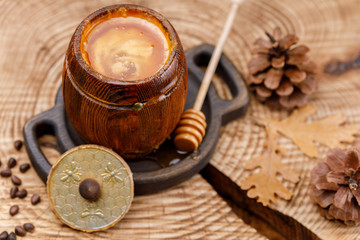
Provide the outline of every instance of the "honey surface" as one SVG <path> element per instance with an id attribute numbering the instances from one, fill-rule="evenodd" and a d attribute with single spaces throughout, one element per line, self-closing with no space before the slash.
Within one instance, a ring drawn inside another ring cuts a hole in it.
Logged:
<path id="1" fill-rule="evenodd" d="M 118 80 L 132 81 L 141 80 L 155 74 L 165 63 L 169 54 L 169 47 L 167 39 L 159 28 L 152 23 L 140 18 L 132 17 L 115 17 L 99 23 L 89 32 L 84 43 L 84 48 L 85 54 L 90 65 L 94 70 L 108 77 Z"/>

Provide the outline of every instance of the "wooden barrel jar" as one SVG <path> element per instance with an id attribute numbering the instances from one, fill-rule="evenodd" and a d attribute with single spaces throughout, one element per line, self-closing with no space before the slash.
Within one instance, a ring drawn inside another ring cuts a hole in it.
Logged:
<path id="1" fill-rule="evenodd" d="M 179 121 L 185 105 L 187 88 L 187 68 L 183 48 L 176 31 L 167 19 L 153 10 L 141 6 L 124 4 L 106 7 L 96 11 L 83 20 L 73 34 L 65 58 L 63 73 L 63 95 L 66 112 L 76 131 L 85 142 L 98 144 L 111 148 L 125 158 L 134 158 L 141 157 L 157 149 L 164 140 L 169 137 Z M 129 16 L 142 18 L 156 25 L 167 39 L 169 46 L 169 54 L 167 60 L 154 75 L 134 81 L 119 80 L 104 75 L 93 69 L 86 58 L 82 44 L 87 33 L 99 22 L 115 17 L 127 17 Z"/>

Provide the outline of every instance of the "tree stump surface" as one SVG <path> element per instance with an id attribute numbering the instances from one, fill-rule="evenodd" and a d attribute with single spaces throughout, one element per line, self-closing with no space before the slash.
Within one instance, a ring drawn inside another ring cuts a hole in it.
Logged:
<path id="1" fill-rule="evenodd" d="M 63 0 L 59 1 L 41 0 L 2 0 L 0 4 L 1 13 L 0 20 L 0 85 L 2 89 L 0 94 L 0 149 L 1 169 L 5 169 L 9 157 L 15 157 L 19 163 L 12 171 L 24 181 L 20 187 L 29 190 L 26 199 L 10 199 L 9 192 L 12 185 L 10 179 L 0 177 L 0 231 L 13 231 L 15 226 L 31 221 L 36 227 L 34 234 L 26 234 L 28 239 L 259 239 L 360 239 L 357 227 L 347 227 L 339 223 L 326 220 L 318 212 L 308 195 L 311 169 L 324 157 L 329 148 L 318 146 L 321 157 L 317 159 L 307 158 L 289 139 L 281 138 L 280 145 L 289 151 L 283 161 L 288 167 L 300 173 L 301 179 L 297 185 L 287 185 L 294 193 L 291 201 L 278 200 L 278 204 L 265 207 L 248 198 L 245 191 L 240 190 L 240 180 L 248 176 L 249 172 L 244 170 L 244 163 L 261 154 L 266 136 L 265 130 L 254 123 L 254 118 L 271 117 L 285 117 L 288 113 L 281 111 L 271 111 L 252 97 L 248 112 L 245 116 L 224 126 L 213 158 L 202 173 L 171 189 L 152 195 L 136 197 L 129 212 L 123 220 L 110 229 L 103 232 L 88 234 L 73 230 L 62 224 L 51 211 L 46 194 L 45 186 L 32 168 L 26 173 L 19 173 L 18 165 L 29 161 L 24 147 L 19 152 L 14 149 L 13 142 L 17 139 L 22 139 L 22 128 L 27 120 L 53 106 L 56 93 L 60 84 L 65 51 L 76 26 L 90 13 L 102 7 L 120 2 L 113 0 L 107 1 Z M 312 116 L 313 120 L 340 112 L 348 116 L 347 123 L 360 124 L 358 70 L 354 69 L 340 76 L 330 76 L 323 73 L 323 67 L 330 59 L 352 60 L 360 51 L 360 29 L 358 25 L 360 18 L 360 3 L 356 0 L 331 0 L 327 1 L 313 0 L 286 1 L 246 0 L 240 7 L 231 32 L 223 50 L 245 77 L 249 73 L 246 66 L 251 57 L 251 48 L 255 39 L 278 26 L 286 33 L 295 33 L 311 50 L 309 55 L 319 66 L 319 91 L 310 98 L 309 103 L 318 107 L 318 111 Z M 185 49 L 207 43 L 215 45 L 230 6 L 230 1 L 220 0 L 160 0 L 156 1 L 139 0 L 130 2 L 155 9 L 168 18 L 177 31 Z M 214 84 L 220 96 L 226 99 L 232 98 L 229 89 L 220 80 L 215 78 Z M 32 206 L 29 199 L 34 193 L 40 194 L 42 200 L 38 205 Z M 19 204 L 20 212 L 12 217 L 7 213 L 12 204 Z M 56 161 L 58 153 L 47 146 L 45 150 L 52 162 Z M 360 139 L 357 135 L 354 145 L 358 144 Z M 280 235 L 270 233 L 274 228 Z M 247 225 L 239 216 L 254 226 Z M 255 228 L 267 236 L 262 236 Z M 266 227 L 258 226 L 262 222 Z M 247 215 L 238 212 L 245 211 Z"/>
<path id="2" fill-rule="evenodd" d="M 255 39 L 261 36 L 265 38 L 264 31 L 272 32 L 275 26 L 279 26 L 285 33 L 295 33 L 300 39 L 299 43 L 307 45 L 310 49 L 309 57 L 318 64 L 318 74 L 319 90 L 309 98 L 308 104 L 317 106 L 317 112 L 308 119 L 312 121 L 339 113 L 348 116 L 346 123 L 360 125 L 359 69 L 352 69 L 343 74 L 336 76 L 325 74 L 323 70 L 326 64 L 333 59 L 338 59 L 346 62 L 354 60 L 360 54 L 360 27 L 356 24 L 360 19 L 360 1 L 334 1 L 253 1 L 245 2 L 240 8 L 235 24 L 239 27 L 233 30 L 233 34 L 224 50 L 236 64 L 245 77 L 248 73 L 247 64 L 251 57 L 250 49 Z M 310 173 L 314 166 L 325 158 L 329 148 L 318 144 L 319 158 L 308 158 L 290 139 L 283 137 L 279 137 L 279 145 L 287 151 L 282 161 L 286 166 L 300 174 L 300 180 L 296 185 L 284 182 L 286 187 L 293 192 L 293 198 L 289 201 L 278 199 L 277 203 L 266 208 L 247 197 L 246 192 L 240 189 L 240 181 L 248 176 L 252 172 L 244 170 L 245 163 L 262 153 L 266 137 L 265 129 L 255 123 L 254 119 L 275 117 L 283 118 L 289 115 L 284 111 L 272 111 L 252 98 L 248 111 L 245 117 L 232 122 L 223 127 L 217 148 L 211 161 L 205 172 L 206 177 L 218 192 L 232 199 L 234 203 L 240 205 L 259 217 L 265 219 L 288 239 L 360 239 L 359 227 L 350 227 L 334 221 L 329 221 L 320 215 L 316 205 L 311 202 L 308 193 L 310 182 Z M 347 147 L 360 145 L 358 133 L 354 143 L 344 145 Z"/>

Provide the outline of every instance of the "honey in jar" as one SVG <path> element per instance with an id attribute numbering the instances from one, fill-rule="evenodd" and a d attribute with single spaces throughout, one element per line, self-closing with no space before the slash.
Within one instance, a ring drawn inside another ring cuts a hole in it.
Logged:
<path id="1" fill-rule="evenodd" d="M 83 44 L 84 53 L 87 60 L 92 68 L 103 75 L 114 79 L 126 81 L 133 81 L 147 78 L 155 74 L 165 63 L 169 55 L 169 45 L 167 39 L 159 28 L 154 24 L 141 18 L 128 16 L 130 17 L 117 17 L 102 21 L 97 24 L 89 31 Z"/>

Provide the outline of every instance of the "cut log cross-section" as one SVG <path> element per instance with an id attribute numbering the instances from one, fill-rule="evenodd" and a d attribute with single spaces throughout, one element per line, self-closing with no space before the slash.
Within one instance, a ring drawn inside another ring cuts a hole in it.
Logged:
<path id="1" fill-rule="evenodd" d="M 122 221 L 109 230 L 92 235 L 73 230 L 61 224 L 50 209 L 44 185 L 33 169 L 23 174 L 19 172 L 18 166 L 12 172 L 22 179 L 22 187 L 28 189 L 28 196 L 24 199 L 10 199 L 9 191 L 12 186 L 10 179 L 0 177 L 0 212 L 3 216 L 0 220 L 0 231 L 13 231 L 15 226 L 30 222 L 36 226 L 35 232 L 26 236 L 30 239 L 232 239 L 267 239 L 238 217 L 239 216 L 260 230 L 259 221 L 275 229 L 285 239 L 360 239 L 358 228 L 346 226 L 336 222 L 327 220 L 319 214 L 316 205 L 311 202 L 308 195 L 311 169 L 321 160 L 308 158 L 291 140 L 280 136 L 278 145 L 286 151 L 281 163 L 299 174 L 300 180 L 296 185 L 280 179 L 286 188 L 294 194 L 289 202 L 278 198 L 277 203 L 266 207 L 247 197 L 247 192 L 241 189 L 240 182 L 251 174 L 243 168 L 247 162 L 263 153 L 266 136 L 264 128 L 256 124 L 254 119 L 269 117 L 287 117 L 286 111 L 271 111 L 253 97 L 246 116 L 223 126 L 217 147 L 209 165 L 198 175 L 183 183 L 166 191 L 147 196 L 135 197 L 131 209 Z M 16 157 L 19 165 L 29 161 L 24 148 L 19 151 L 14 149 L 13 142 L 22 137 L 22 128 L 27 120 L 53 106 L 56 93 L 60 85 L 64 55 L 72 34 L 82 19 L 95 10 L 120 1 L 91 1 L 5 0 L 0 2 L 1 15 L 0 40 L 0 84 L 2 88 L 0 95 L 0 138 L 1 144 L 0 149 L 1 169 L 5 169 L 7 158 Z M 340 76 L 331 76 L 321 73 L 325 63 L 333 58 L 352 60 L 360 48 L 359 39 L 360 6 L 357 0 L 343 1 L 339 0 L 319 1 L 315 0 L 283 1 L 244 1 L 239 9 L 232 29 L 223 51 L 245 77 L 248 73 L 247 63 L 251 58 L 251 49 L 255 40 L 279 26 L 283 33 L 292 33 L 299 37 L 299 43 L 309 47 L 308 56 L 318 64 L 319 73 L 316 77 L 319 83 L 319 90 L 309 98 L 309 103 L 316 106 L 318 110 L 309 120 L 315 120 L 338 113 L 349 116 L 347 124 L 360 124 L 358 69 L 353 69 Z M 216 44 L 231 3 L 223 0 L 161 0 L 157 1 L 135 0 L 130 2 L 155 9 L 168 18 L 177 31 L 186 50 L 204 43 Z M 213 84 L 222 98 L 231 99 L 229 88 L 215 77 Z M 19 204 L 20 212 L 12 217 L 7 213 L 12 204 Z M 35 193 L 40 194 L 42 201 L 36 205 L 31 205 L 30 198 Z M 321 159 L 329 151 L 325 146 L 317 145 Z M 274 73 L 267 84 L 278 84 Z M 269 63 L 280 67 L 282 59 Z M 269 238 L 277 238 L 265 231 L 260 231 Z M 357 135 L 353 145 L 360 144 L 360 139 Z M 289 87 L 278 85 L 284 91 Z M 54 154 L 51 160 L 55 161 L 58 155 Z M 267 76 L 256 76 L 263 80 Z"/>

